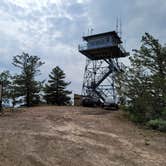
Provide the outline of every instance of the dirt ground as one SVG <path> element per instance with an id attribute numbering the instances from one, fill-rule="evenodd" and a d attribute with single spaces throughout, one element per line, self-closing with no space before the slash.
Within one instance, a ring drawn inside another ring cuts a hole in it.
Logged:
<path id="1" fill-rule="evenodd" d="M 0 116 L 0 166 L 166 166 L 166 134 L 142 129 L 128 121 L 126 117 L 124 117 L 122 112 L 114 112 L 93 108 L 69 107 L 35 107 L 12 113 L 6 113 L 2 116 Z"/>

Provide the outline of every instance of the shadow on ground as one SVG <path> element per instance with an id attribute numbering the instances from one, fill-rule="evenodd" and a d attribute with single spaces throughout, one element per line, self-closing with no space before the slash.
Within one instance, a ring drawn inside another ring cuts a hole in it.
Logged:
<path id="1" fill-rule="evenodd" d="M 116 110 L 111 110 L 99 109 L 95 109 L 97 110 L 89 111 L 83 111 L 82 114 L 87 115 L 101 115 L 110 114 Z"/>

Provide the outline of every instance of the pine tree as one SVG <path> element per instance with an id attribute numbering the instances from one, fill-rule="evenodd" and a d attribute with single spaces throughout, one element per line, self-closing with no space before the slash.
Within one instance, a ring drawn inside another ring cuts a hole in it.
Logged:
<path id="1" fill-rule="evenodd" d="M 40 58 L 36 56 L 32 56 L 27 53 L 22 53 L 22 55 L 18 55 L 13 57 L 13 65 L 18 68 L 21 69 L 21 73 L 17 75 L 14 77 L 15 89 L 17 93 L 17 97 L 23 97 L 25 105 L 29 107 L 29 106 L 33 106 L 34 104 L 38 104 L 39 100 L 39 93 L 41 89 L 41 82 L 35 80 L 35 76 L 36 76 L 41 73 L 40 72 L 39 67 L 43 65 L 44 63 L 40 61 Z"/>
<path id="2" fill-rule="evenodd" d="M 3 87 L 3 93 L 2 96 L 3 94 L 2 98 L 4 103 L 9 103 L 10 93 L 10 89 L 11 79 L 11 75 L 9 71 L 4 71 L 0 73 L 0 82 L 2 83 Z"/>
<path id="3" fill-rule="evenodd" d="M 123 88 L 126 89 L 124 93 L 129 100 L 130 108 L 130 112 L 135 121 L 140 122 L 146 122 L 152 119 L 161 118 L 164 111 L 166 107 L 166 47 L 161 45 L 154 37 L 147 33 L 146 32 L 142 39 L 142 44 L 139 50 L 134 50 L 134 55 L 130 57 L 130 61 L 131 65 L 127 70 L 121 81 L 124 82 Z"/>
<path id="4" fill-rule="evenodd" d="M 19 100 L 17 100 L 17 96 L 18 98 L 19 96 L 17 93 L 17 89 L 18 89 L 16 84 L 15 83 L 15 76 L 11 76 L 11 81 L 9 87 L 10 91 L 9 89 L 9 98 L 11 99 L 12 103 L 12 104 L 13 109 L 18 102 L 19 104 Z"/>
<path id="5" fill-rule="evenodd" d="M 125 105 L 127 101 L 125 93 L 126 89 L 125 85 L 126 83 L 126 81 L 124 81 L 126 77 L 127 71 L 127 66 L 124 65 L 124 67 L 122 71 L 116 73 L 115 76 L 115 85 L 119 100 L 119 104 L 124 105 Z"/>
<path id="6" fill-rule="evenodd" d="M 47 84 L 46 84 L 44 89 L 45 95 L 44 97 L 48 104 L 57 105 L 65 105 L 70 103 L 70 97 L 68 95 L 72 94 L 71 93 L 70 91 L 66 90 L 66 88 L 70 83 L 71 82 L 66 82 L 64 81 L 65 77 L 66 77 L 64 72 L 57 66 L 56 67 L 52 69 L 51 73 L 49 75 L 49 79 Z"/>

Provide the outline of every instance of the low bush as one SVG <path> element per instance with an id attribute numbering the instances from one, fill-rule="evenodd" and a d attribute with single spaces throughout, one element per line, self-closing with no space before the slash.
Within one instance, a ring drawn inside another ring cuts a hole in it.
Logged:
<path id="1" fill-rule="evenodd" d="M 162 111 L 162 115 L 161 115 L 163 120 L 165 120 L 166 122 L 166 108 Z"/>
<path id="2" fill-rule="evenodd" d="M 151 121 L 147 122 L 147 126 L 150 128 L 152 128 L 152 129 L 166 132 L 166 120 L 158 119 L 154 119 L 156 120 L 149 120 Z"/>
<path id="3" fill-rule="evenodd" d="M 134 122 L 137 123 L 141 124 L 145 124 L 149 119 L 146 117 L 145 113 L 144 109 L 145 111 L 145 109 L 139 106 L 131 105 L 130 106 L 126 106 L 125 109 L 123 109 L 126 113 L 127 111 L 129 115 L 129 119 Z"/>
<path id="4" fill-rule="evenodd" d="M 126 111 L 124 112 L 129 112 L 129 107 L 125 105 L 120 105 L 119 108 L 121 110 Z"/>

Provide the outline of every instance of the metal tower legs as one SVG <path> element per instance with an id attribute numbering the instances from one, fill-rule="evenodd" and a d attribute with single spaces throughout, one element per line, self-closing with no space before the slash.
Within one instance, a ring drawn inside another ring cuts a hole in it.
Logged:
<path id="1" fill-rule="evenodd" d="M 115 73 L 119 71 L 120 69 L 118 63 L 119 62 L 115 59 L 94 60 L 91 60 L 87 58 L 86 63 L 85 69 L 84 76 L 82 91 L 82 95 L 85 96 L 98 99 L 103 102 L 108 98 L 112 98 L 115 102 L 116 100 L 115 79 Z"/>

